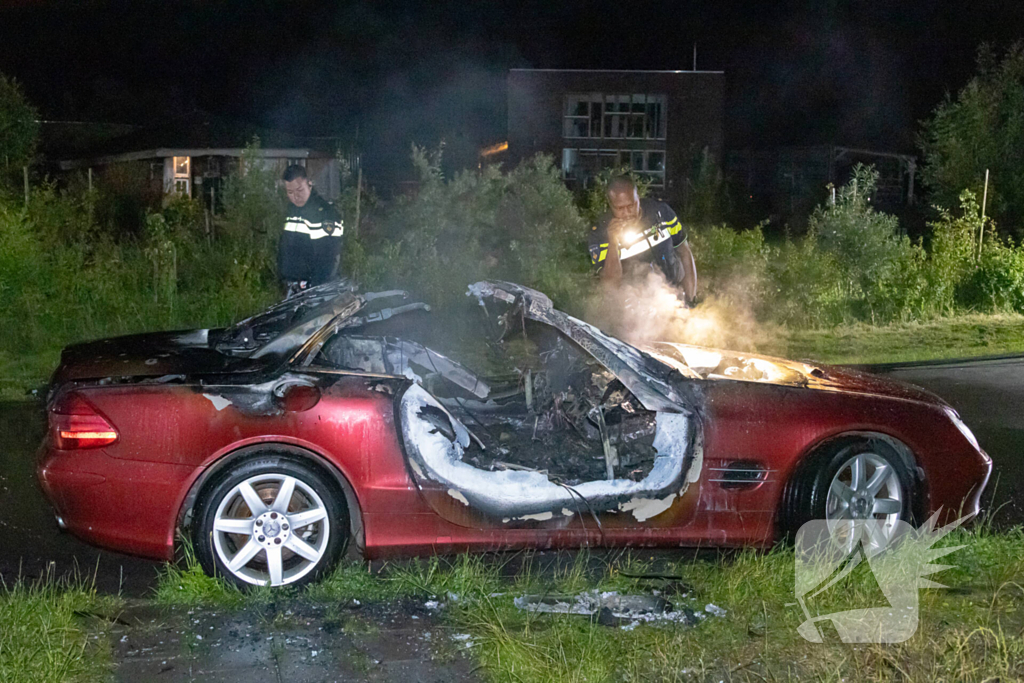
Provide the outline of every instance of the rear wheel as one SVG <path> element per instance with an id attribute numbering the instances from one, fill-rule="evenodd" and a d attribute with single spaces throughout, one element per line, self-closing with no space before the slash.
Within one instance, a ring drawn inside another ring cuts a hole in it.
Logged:
<path id="1" fill-rule="evenodd" d="M 349 516 L 343 495 L 332 481 L 317 469 L 295 457 L 270 455 L 245 460 L 205 487 L 198 500 L 193 533 L 193 544 L 198 559 L 208 574 L 222 575 L 237 585 L 300 585 L 316 580 L 334 566 L 346 547 L 349 534 Z"/>

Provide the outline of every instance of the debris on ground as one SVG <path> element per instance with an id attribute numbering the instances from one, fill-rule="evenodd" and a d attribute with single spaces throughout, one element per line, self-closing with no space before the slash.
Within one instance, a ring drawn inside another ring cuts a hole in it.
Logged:
<path id="1" fill-rule="evenodd" d="M 594 590 L 571 596 L 561 595 L 524 595 L 514 599 L 515 606 L 521 610 L 538 613 L 570 614 L 589 617 L 597 623 L 608 626 L 617 626 L 630 631 L 641 623 L 676 623 L 692 626 L 706 618 L 706 614 L 697 612 L 687 607 L 675 608 L 672 603 L 659 595 L 628 594 L 622 595 L 615 591 L 602 592 Z"/>

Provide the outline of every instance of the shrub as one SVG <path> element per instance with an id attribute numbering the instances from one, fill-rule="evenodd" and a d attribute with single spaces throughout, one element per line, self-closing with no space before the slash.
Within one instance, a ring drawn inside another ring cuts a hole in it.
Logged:
<path id="1" fill-rule="evenodd" d="M 963 306 L 984 311 L 1005 312 L 1024 312 L 1024 248 L 996 238 L 984 247 L 982 257 L 977 267 L 969 270 L 957 288 L 957 298 Z"/>
<path id="2" fill-rule="evenodd" d="M 929 223 L 932 232 L 931 253 L 927 276 L 931 298 L 935 312 L 945 314 L 953 312 L 962 295 L 958 297 L 958 290 L 962 290 L 965 280 L 972 276 L 976 265 L 975 244 L 982 223 L 979 208 L 974 193 L 965 189 L 960 195 L 961 216 L 954 216 L 948 209 L 937 207 L 938 219 Z M 978 302 L 973 294 L 967 293 L 968 305 Z"/>
<path id="3" fill-rule="evenodd" d="M 1020 238 L 1024 226 L 1017 222 L 1024 211 L 1024 42 L 1016 42 L 1000 59 L 990 46 L 982 45 L 978 52 L 977 73 L 954 99 L 947 97 L 923 124 L 919 143 L 924 156 L 922 179 L 930 191 L 933 202 L 945 206 L 955 205 L 962 190 L 968 188 L 980 196 L 987 168 L 991 171 L 988 193 L 988 213 L 1013 230 Z"/>
<path id="4" fill-rule="evenodd" d="M 29 164 L 34 155 L 38 137 L 38 114 L 25 98 L 18 83 L 0 73 L 0 165 L 0 174 L 10 179 L 20 175 L 22 166 Z"/>
<path id="5" fill-rule="evenodd" d="M 875 322 L 885 322 L 911 317 L 913 310 L 923 308 L 926 284 L 923 265 L 927 259 L 922 247 L 898 235 L 898 222 L 895 217 L 875 211 L 869 202 L 877 186 L 878 174 L 873 168 L 858 164 L 850 182 L 838 190 L 834 204 L 816 207 L 809 220 L 808 238 L 814 240 L 822 252 L 832 255 L 839 275 L 839 286 L 848 303 L 847 317 Z"/>
<path id="6" fill-rule="evenodd" d="M 375 233 L 346 241 L 345 270 L 369 287 L 400 286 L 415 290 L 420 297 L 441 304 L 464 300 L 465 285 L 477 280 L 489 278 L 511 279 L 543 290 L 561 306 L 576 307 L 591 278 L 586 246 L 586 227 L 550 158 L 539 156 L 526 160 L 507 174 L 493 166 L 478 172 L 460 172 L 448 181 L 441 173 L 441 150 L 429 151 L 413 146 L 413 161 L 421 182 L 417 195 L 397 200 L 375 218 Z"/>

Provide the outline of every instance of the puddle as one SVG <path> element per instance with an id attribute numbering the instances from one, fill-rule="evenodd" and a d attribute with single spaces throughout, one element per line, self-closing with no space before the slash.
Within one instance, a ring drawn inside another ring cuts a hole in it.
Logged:
<path id="1" fill-rule="evenodd" d="M 343 604 L 266 606 L 226 612 L 212 608 L 161 608 L 145 602 L 131 603 L 108 630 L 116 664 L 115 680 L 128 682 L 141 680 L 192 681 L 201 677 L 205 683 L 224 681 L 272 680 L 300 683 L 316 681 L 413 681 L 453 683 L 476 681 L 475 666 L 459 639 L 419 602 L 410 601 L 380 605 L 362 605 L 355 601 Z"/>

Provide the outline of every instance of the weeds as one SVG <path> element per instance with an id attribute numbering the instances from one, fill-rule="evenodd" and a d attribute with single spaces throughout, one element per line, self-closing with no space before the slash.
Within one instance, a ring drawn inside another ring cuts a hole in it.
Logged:
<path id="1" fill-rule="evenodd" d="M 115 612 L 120 601 L 113 596 L 99 596 L 89 581 L 79 578 L 57 580 L 47 575 L 35 582 L 19 580 L 10 585 L 0 582 L 0 679 L 6 683 L 46 681 L 98 680 L 109 674 L 111 661 L 109 645 L 103 635 L 93 630 L 93 639 L 85 621 L 92 615 Z"/>

